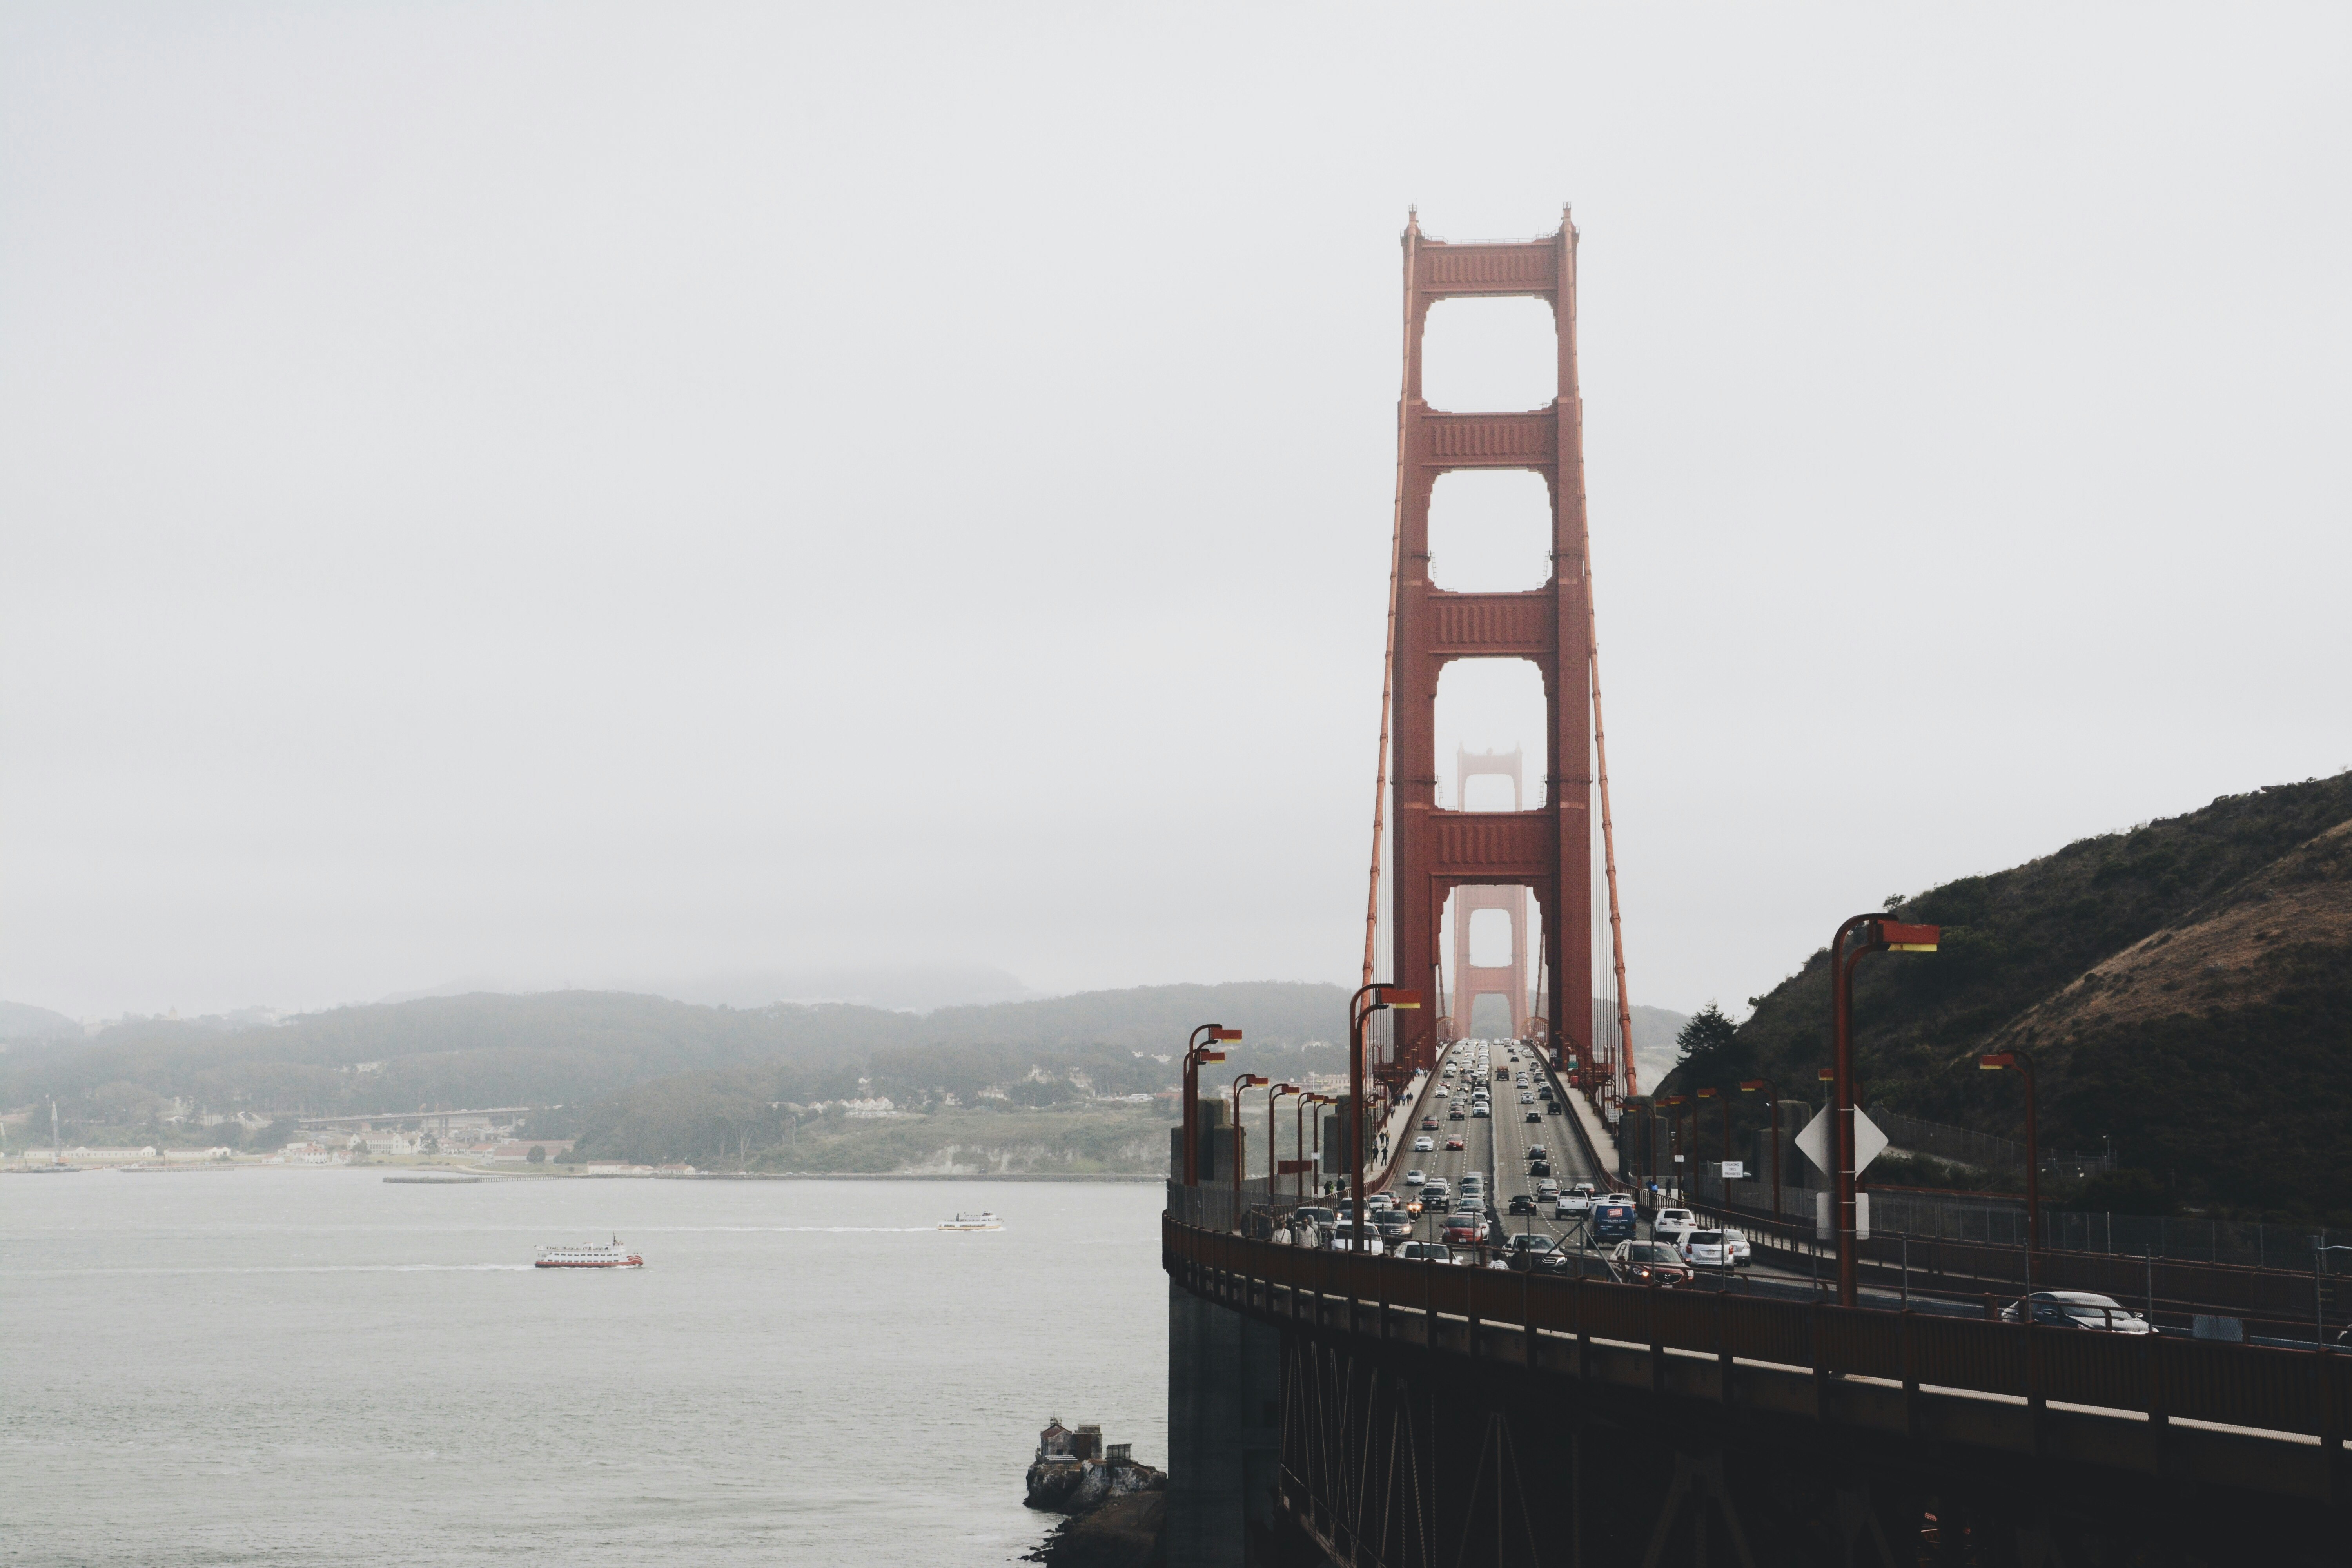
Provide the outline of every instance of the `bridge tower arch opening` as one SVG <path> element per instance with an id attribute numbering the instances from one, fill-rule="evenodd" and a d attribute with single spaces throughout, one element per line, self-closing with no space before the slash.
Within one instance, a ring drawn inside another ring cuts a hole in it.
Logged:
<path id="1" fill-rule="evenodd" d="M 1529 959 L 1534 943 L 1529 894 L 1526 885 L 1475 883 L 1454 887 L 1446 909 L 1452 931 L 1450 969 L 1446 976 L 1446 1013 L 1457 1036 L 1483 1037 L 1488 1032 L 1479 1020 L 1481 999 L 1492 998 L 1501 1003 L 1509 1038 L 1521 1038 L 1535 1010 Z M 1524 749 L 1480 751 L 1456 746 L 1454 800 L 1465 809 L 1473 799 L 1473 780 L 1497 780 L 1508 790 L 1508 813 L 1520 813 L 1528 807 L 1523 778 Z M 1485 932 L 1500 924 L 1503 940 L 1491 945 Z"/>
<path id="2" fill-rule="evenodd" d="M 1539 965 L 1551 997 L 1593 996 L 1593 652 L 1575 318 L 1577 232 L 1565 214 L 1556 234 L 1528 242 L 1448 243 L 1423 235 L 1415 217 L 1403 235 L 1404 332 L 1391 657 L 1392 762 L 1388 805 L 1394 835 L 1390 976 L 1400 985 L 1437 994 L 1446 901 L 1461 890 L 1533 901 L 1541 935 Z M 1453 661 L 1476 658 L 1526 658 L 1540 671 L 1545 699 L 1545 778 L 1538 803 L 1506 812 L 1473 812 L 1439 805 L 1434 708 L 1439 678 Z M 1459 412 L 1436 409 L 1423 395 L 1423 344 L 1431 307 L 1443 300 L 1528 297 L 1549 304 L 1555 331 L 1551 400 L 1534 409 Z M 1518 592 L 1461 592 L 1438 588 L 1431 574 L 1430 508 L 1436 481 L 1446 474 L 1494 470 L 1531 472 L 1542 479 L 1549 505 L 1549 574 L 1539 585 Z M 1393 1014 L 1388 1070 L 1397 1078 L 1435 1064 L 1439 1010 Z M 1551 1032 L 1563 1060 L 1590 1058 L 1593 1041 L 1578 1034 L 1589 1008 L 1551 1005 Z M 1528 1018 L 1527 984 L 1513 986 L 1515 1023 Z M 1467 1023 L 1467 992 L 1454 1015 Z"/>

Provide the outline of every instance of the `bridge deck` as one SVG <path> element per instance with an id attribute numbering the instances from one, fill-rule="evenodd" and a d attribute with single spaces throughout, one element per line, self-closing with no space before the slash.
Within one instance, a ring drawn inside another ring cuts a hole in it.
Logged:
<path id="1" fill-rule="evenodd" d="M 1191 1292 L 1265 1321 L 1393 1351 L 1419 1352 L 1654 1396 L 1823 1421 L 1868 1431 L 2165 1475 L 2187 1473 L 2252 1492 L 2326 1501 L 2343 1482 L 2344 1412 L 2352 1408 L 2352 1357 L 2207 1342 L 2038 1330 L 2034 1327 L 1718 1295 L 1690 1295 L 1597 1280 L 1458 1268 L 1287 1247 L 1171 1222 L 1163 1226 L 1163 1259 L 1172 1277 Z"/>

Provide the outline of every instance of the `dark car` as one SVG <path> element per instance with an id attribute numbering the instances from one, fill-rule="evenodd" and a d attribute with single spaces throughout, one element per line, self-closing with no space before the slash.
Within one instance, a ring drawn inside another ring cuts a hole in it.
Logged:
<path id="1" fill-rule="evenodd" d="M 1508 1067 L 1497 1067 L 1495 1070 L 1494 1077 L 1496 1081 L 1508 1081 L 1510 1077 Z"/>
<path id="2" fill-rule="evenodd" d="M 1378 1234 L 1384 1239 L 1393 1240 L 1410 1237 L 1413 1231 L 1413 1220 L 1411 1215 L 1400 1208 L 1381 1211 L 1374 1218 Z"/>
<path id="3" fill-rule="evenodd" d="M 1462 1110 L 1457 1108 L 1449 1110 L 1448 1121 L 1459 1121 L 1465 1120 L 1465 1112 Z"/>
<path id="4" fill-rule="evenodd" d="M 1535 1143 L 1528 1146 L 1525 1152 L 1527 1159 L 1538 1161 L 1549 1160 L 1549 1147 L 1541 1143 Z"/>
<path id="5" fill-rule="evenodd" d="M 1633 1237 L 1636 1221 L 1636 1211 L 1633 1204 L 1602 1202 L 1594 1204 L 1590 1214 L 1593 1237 L 1600 1241 L 1629 1240 Z"/>
<path id="6" fill-rule="evenodd" d="M 1542 1120 L 1542 1112 L 1531 1109 L 1525 1113 L 1524 1121 L 1528 1123 L 1539 1123 Z"/>
<path id="7" fill-rule="evenodd" d="M 1509 1200 L 1507 1212 L 1512 1215 L 1534 1215 L 1537 1211 L 1536 1202 L 1531 1195 L 1524 1194 L 1516 1194 Z"/>
<path id="8" fill-rule="evenodd" d="M 1675 1247 L 1661 1242 L 1627 1241 L 1621 1242 L 1609 1258 L 1621 1282 L 1674 1288 L 1693 1279 L 1694 1272 Z"/>
<path id="9" fill-rule="evenodd" d="M 1549 1160 L 1538 1159 L 1531 1162 L 1528 1173 L 1530 1177 L 1537 1178 L 1549 1177 L 1553 1174 Z"/>

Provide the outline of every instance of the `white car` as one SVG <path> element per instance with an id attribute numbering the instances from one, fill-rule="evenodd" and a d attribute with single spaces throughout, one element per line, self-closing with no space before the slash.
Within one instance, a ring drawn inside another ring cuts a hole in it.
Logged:
<path id="1" fill-rule="evenodd" d="M 1403 1179 L 1406 1186 L 1418 1187 L 1423 1184 L 1426 1179 L 1425 1173 L 1423 1170 L 1417 1168 L 1407 1171 Z"/>
<path id="2" fill-rule="evenodd" d="M 1699 1228 L 1696 1215 L 1687 1208 L 1667 1208 L 1660 1210 L 1651 1227 L 1652 1239 L 1675 1247 L 1679 1251 L 1687 1234 Z"/>
<path id="3" fill-rule="evenodd" d="M 1412 1152 L 1434 1152 L 1434 1142 L 1433 1137 L 1424 1134 L 1416 1137 L 1412 1145 Z"/>
<path id="4" fill-rule="evenodd" d="M 1725 1231 L 1717 1229 L 1695 1229 L 1682 1232 L 1678 1248 L 1684 1259 L 1695 1268 L 1726 1269 L 1732 1267 Z"/>
<path id="5" fill-rule="evenodd" d="M 1329 1227 L 1327 1244 L 1329 1250 L 1347 1252 L 1357 1250 L 1352 1234 L 1352 1221 L 1347 1217 L 1340 1217 Z M 1366 1244 L 1362 1249 L 1369 1255 L 1379 1256 L 1384 1253 L 1385 1247 L 1378 1234 L 1371 1234 L 1365 1238 Z"/>
<path id="6" fill-rule="evenodd" d="M 1729 1267 L 1745 1268 L 1752 1265 L 1752 1249 L 1748 1239 L 1739 1231 L 1727 1229 L 1724 1233 L 1729 1255 Z"/>
<path id="7" fill-rule="evenodd" d="M 1466 1264 L 1467 1255 L 1458 1258 L 1445 1245 L 1431 1242 L 1411 1241 L 1400 1245 L 1396 1255 L 1402 1258 L 1445 1264 Z"/>
<path id="8" fill-rule="evenodd" d="M 1483 1100 L 1474 1105 L 1470 1114 L 1472 1119 L 1486 1119 L 1491 1117 L 1491 1110 L 1488 1104 Z"/>

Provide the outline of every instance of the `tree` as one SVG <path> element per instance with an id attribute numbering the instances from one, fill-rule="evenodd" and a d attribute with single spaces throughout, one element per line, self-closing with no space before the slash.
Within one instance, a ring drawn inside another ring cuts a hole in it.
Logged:
<path id="1" fill-rule="evenodd" d="M 1752 1076 L 1751 1053 L 1737 1040 L 1737 1026 L 1712 999 L 1686 1022 L 1677 1036 L 1678 1060 L 1675 1069 L 1679 1088 L 1712 1087 L 1732 1091 L 1739 1080 Z"/>
<path id="2" fill-rule="evenodd" d="M 534 1143 L 530 1149 L 526 1157 L 527 1163 L 532 1164 L 541 1164 L 546 1162 L 547 1156 L 544 1145 Z"/>

